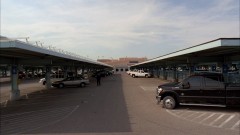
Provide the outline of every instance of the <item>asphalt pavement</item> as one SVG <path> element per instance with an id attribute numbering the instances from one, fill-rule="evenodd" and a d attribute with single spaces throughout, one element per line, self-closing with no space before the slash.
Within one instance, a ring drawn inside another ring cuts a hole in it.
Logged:
<path id="1" fill-rule="evenodd" d="M 47 90 L 36 91 L 31 93 L 17 101 L 9 102 L 3 107 L 1 107 L 1 135 L 10 134 L 67 134 L 90 135 L 210 135 L 240 135 L 239 121 L 240 117 L 238 108 L 227 108 L 205 107 L 182 106 L 174 110 L 167 110 L 156 104 L 155 97 L 155 89 L 159 83 L 167 83 L 155 78 L 133 78 L 125 74 L 117 74 L 102 79 L 101 86 L 97 86 L 95 81 L 92 81 L 90 85 L 84 88 L 74 87 L 60 89 L 54 88 Z"/>

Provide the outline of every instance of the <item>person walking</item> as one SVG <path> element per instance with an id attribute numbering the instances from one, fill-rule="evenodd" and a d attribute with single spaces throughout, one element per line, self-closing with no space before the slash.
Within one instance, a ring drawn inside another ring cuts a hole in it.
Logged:
<path id="1" fill-rule="evenodd" d="M 96 77 L 97 81 L 97 86 L 100 86 L 101 84 L 101 75 L 99 74 L 98 73 Z"/>

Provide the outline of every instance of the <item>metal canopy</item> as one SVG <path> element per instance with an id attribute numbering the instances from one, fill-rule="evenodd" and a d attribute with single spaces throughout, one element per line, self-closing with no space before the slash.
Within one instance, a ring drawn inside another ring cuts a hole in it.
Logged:
<path id="1" fill-rule="evenodd" d="M 232 61 L 240 61 L 240 38 L 221 38 L 211 41 L 198 45 L 184 49 L 171 53 L 152 59 L 141 63 L 136 64 L 130 67 L 137 67 L 149 65 L 153 64 L 162 65 L 170 65 L 166 63 L 170 62 L 172 64 L 181 64 L 190 63 L 190 61 L 192 61 L 191 63 L 203 62 L 207 62 L 212 61 L 212 62 L 223 61 L 227 56 Z"/>
<path id="2" fill-rule="evenodd" d="M 13 59 L 14 60 L 18 60 L 18 64 L 22 64 L 43 65 L 67 65 L 71 66 L 75 65 L 75 66 L 84 64 L 85 65 L 101 67 L 108 67 L 112 68 L 112 66 L 108 65 L 107 64 L 95 61 L 88 58 L 82 57 L 82 56 L 67 52 L 64 52 L 60 50 L 56 50 L 48 48 L 41 46 L 34 45 L 24 42 L 17 40 L 13 40 L 6 38 L 1 37 L 0 48 L 1 53 L 0 54 L 1 59 L 0 64 L 12 64 Z"/>

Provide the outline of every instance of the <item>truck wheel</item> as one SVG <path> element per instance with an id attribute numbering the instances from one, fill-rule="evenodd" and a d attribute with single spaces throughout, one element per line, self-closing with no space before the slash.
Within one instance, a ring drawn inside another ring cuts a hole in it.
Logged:
<path id="1" fill-rule="evenodd" d="M 148 75 L 145 75 L 146 78 L 148 78 Z"/>
<path id="2" fill-rule="evenodd" d="M 84 83 L 80 83 L 80 87 L 85 87 L 87 85 Z"/>
<path id="3" fill-rule="evenodd" d="M 163 107 L 167 109 L 174 109 L 176 106 L 176 100 L 171 96 L 166 96 L 165 98 L 164 96 L 163 103 Z"/>
<path id="4" fill-rule="evenodd" d="M 64 86 L 64 84 L 60 83 L 59 86 L 59 88 L 63 88 Z"/>
<path id="5" fill-rule="evenodd" d="M 133 73 L 132 77 L 135 78 L 135 75 Z"/>

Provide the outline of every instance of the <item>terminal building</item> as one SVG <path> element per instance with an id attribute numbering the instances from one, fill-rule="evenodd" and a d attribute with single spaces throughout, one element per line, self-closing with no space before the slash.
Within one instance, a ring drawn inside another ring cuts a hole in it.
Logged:
<path id="1" fill-rule="evenodd" d="M 146 57 L 136 58 L 138 57 L 121 57 L 123 58 L 115 59 L 99 59 L 96 61 L 100 62 L 113 66 L 114 72 L 117 73 L 125 72 L 129 70 L 131 65 L 137 64 L 148 60 L 147 59 Z"/>

